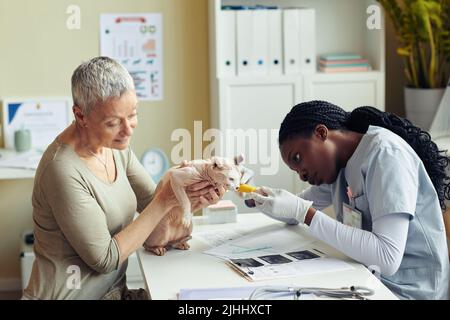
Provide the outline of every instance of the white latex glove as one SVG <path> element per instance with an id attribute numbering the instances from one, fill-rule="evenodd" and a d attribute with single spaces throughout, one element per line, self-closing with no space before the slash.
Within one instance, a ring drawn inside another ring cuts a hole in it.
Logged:
<path id="1" fill-rule="evenodd" d="M 241 165 L 240 164 L 241 171 L 241 175 L 240 184 L 247 184 L 251 185 L 253 184 L 254 172 L 250 169 Z"/>
<path id="2" fill-rule="evenodd" d="M 254 172 L 250 169 L 246 167 L 241 164 L 244 160 L 244 156 L 243 155 L 239 155 L 234 157 L 234 161 L 237 166 L 238 164 L 241 174 L 240 184 L 243 184 L 254 185 Z M 245 199 L 244 194 L 245 193 L 238 192 L 239 197 L 244 198 L 246 206 L 251 208 L 255 207 L 255 204 L 253 199 Z"/>
<path id="3" fill-rule="evenodd" d="M 243 155 L 239 155 L 234 157 L 234 161 L 235 165 L 237 165 L 240 171 L 241 175 L 240 184 L 252 184 L 253 182 L 254 172 L 250 169 L 242 165 L 243 160 L 244 162 L 244 157 Z"/>
<path id="4" fill-rule="evenodd" d="M 240 165 L 241 169 L 241 174 L 242 174 L 240 182 L 240 184 L 243 184 L 254 185 L 254 173 L 252 170 Z M 246 206 L 250 208 L 254 208 L 255 207 L 255 203 L 253 199 L 248 199 L 246 198 L 244 193 L 240 192 L 238 192 L 239 197 L 244 198 L 244 202 Z"/>
<path id="5" fill-rule="evenodd" d="M 304 223 L 305 215 L 314 202 L 305 200 L 283 189 L 272 189 L 268 187 L 261 187 L 255 192 L 250 193 L 245 196 L 246 199 L 254 199 L 257 209 L 264 213 L 270 217 L 289 224 L 293 224 Z"/>

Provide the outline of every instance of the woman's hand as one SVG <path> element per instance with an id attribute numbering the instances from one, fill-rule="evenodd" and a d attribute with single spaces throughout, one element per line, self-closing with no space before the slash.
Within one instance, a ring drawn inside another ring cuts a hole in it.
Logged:
<path id="1" fill-rule="evenodd" d="M 215 186 L 211 184 L 207 181 L 200 181 L 202 182 L 195 183 L 191 185 L 186 188 L 186 192 L 190 200 L 191 204 L 191 211 L 195 212 L 204 208 L 210 205 L 215 204 L 225 195 L 226 189 L 223 187 L 216 188 Z M 178 168 L 189 166 L 189 161 L 183 160 Z"/>
<path id="2" fill-rule="evenodd" d="M 221 186 L 217 189 L 208 182 L 206 181 L 201 181 L 203 182 L 195 183 L 185 189 L 191 202 L 191 211 L 195 212 L 204 208 L 210 205 L 215 204 L 225 195 L 226 189 Z"/>
<path id="3" fill-rule="evenodd" d="M 180 165 L 171 167 L 164 175 L 161 180 L 158 184 L 155 193 L 155 197 L 161 205 L 169 211 L 174 207 L 179 206 L 180 204 L 174 193 L 171 185 L 172 175 L 179 170 L 186 170 L 190 165 L 189 161 L 183 160 Z M 195 186 L 191 189 L 195 192 L 191 196 L 198 202 L 203 203 L 207 205 L 208 201 L 203 198 L 201 199 L 197 196 L 209 194 L 209 188 L 205 187 L 210 184 L 204 182 L 199 185 L 198 183 L 193 183 L 192 186 Z M 189 186 L 186 190 L 188 197 L 190 197 Z"/>
<path id="4" fill-rule="evenodd" d="M 172 208 L 179 205 L 178 201 L 175 195 L 171 186 L 170 179 L 171 172 L 169 170 L 162 178 L 158 184 L 155 192 L 154 199 L 159 202 L 161 206 L 165 209 L 166 212 L 170 211 Z"/>
<path id="5" fill-rule="evenodd" d="M 223 187 L 216 188 L 207 181 L 202 181 L 186 187 L 186 191 L 191 203 L 191 211 L 195 212 L 208 206 L 217 203 L 224 195 L 227 190 Z M 158 184 L 155 193 L 155 199 L 168 211 L 179 205 L 178 201 L 172 189 L 170 182 L 170 170 Z"/>

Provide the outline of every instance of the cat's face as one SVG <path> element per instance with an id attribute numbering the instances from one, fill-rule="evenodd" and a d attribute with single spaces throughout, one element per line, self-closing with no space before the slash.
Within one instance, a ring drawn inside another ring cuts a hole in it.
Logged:
<path id="1" fill-rule="evenodd" d="M 236 165 L 234 161 L 226 158 L 216 157 L 211 158 L 212 163 L 211 178 L 218 184 L 225 186 L 227 189 L 235 191 L 239 189 L 241 176 L 241 173 L 238 165 Z"/>

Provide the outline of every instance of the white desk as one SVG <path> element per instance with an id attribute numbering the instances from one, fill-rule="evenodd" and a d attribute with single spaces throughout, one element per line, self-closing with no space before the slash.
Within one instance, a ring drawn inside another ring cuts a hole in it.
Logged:
<path id="1" fill-rule="evenodd" d="M 0 168 L 0 180 L 26 179 L 33 179 L 35 175 L 36 171 L 37 170 L 29 169 L 4 168 Z M 4 149 L 0 149 L 0 160 L 5 159 L 7 159 L 18 155 L 20 153 L 18 153 L 14 150 Z"/>
<path id="2" fill-rule="evenodd" d="M 396 299 L 398 298 L 362 265 L 347 258 L 331 247 L 320 242 L 315 247 L 331 256 L 346 260 L 356 268 L 351 270 L 272 280 L 266 281 L 250 282 L 231 269 L 223 260 L 201 253 L 209 247 L 202 241 L 195 238 L 195 232 L 236 227 L 238 225 L 254 225 L 255 228 L 272 224 L 277 224 L 282 228 L 296 228 L 300 234 L 305 235 L 305 226 L 288 226 L 269 218 L 262 214 L 256 213 L 254 214 L 238 214 L 238 222 L 231 224 L 203 225 L 195 225 L 193 239 L 189 241 L 191 248 L 186 251 L 171 249 L 162 257 L 153 255 L 142 248 L 137 251 L 146 286 L 153 299 L 161 300 L 174 299 L 181 288 L 213 288 L 270 285 L 287 285 L 325 287 L 347 287 L 353 285 L 362 285 L 367 286 L 375 290 L 375 294 L 369 299 Z"/>

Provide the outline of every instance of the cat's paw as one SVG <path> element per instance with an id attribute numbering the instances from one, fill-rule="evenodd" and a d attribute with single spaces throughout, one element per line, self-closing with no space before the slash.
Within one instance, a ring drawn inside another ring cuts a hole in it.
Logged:
<path id="1" fill-rule="evenodd" d="M 161 256 L 165 255 L 165 254 L 167 251 L 168 250 L 164 247 L 154 247 L 152 248 L 145 248 L 149 251 L 155 254 L 156 255 Z"/>
<path id="2" fill-rule="evenodd" d="M 181 250 L 187 250 L 191 247 L 190 246 L 187 242 L 183 242 L 173 245 L 174 248 Z"/>
<path id="3" fill-rule="evenodd" d="M 188 217 L 183 217 L 182 222 L 182 226 L 185 228 L 189 228 L 190 225 L 192 221 L 192 217 L 190 216 Z"/>
<path id="4" fill-rule="evenodd" d="M 190 225 L 192 221 L 192 218 L 193 216 L 191 212 L 185 212 L 183 215 L 182 222 L 182 226 L 186 228 L 188 228 Z"/>

